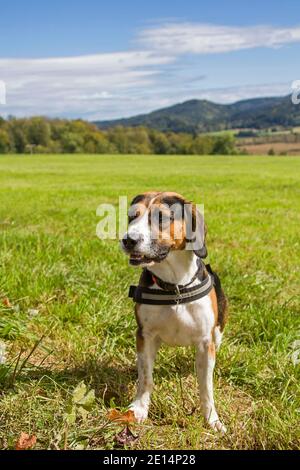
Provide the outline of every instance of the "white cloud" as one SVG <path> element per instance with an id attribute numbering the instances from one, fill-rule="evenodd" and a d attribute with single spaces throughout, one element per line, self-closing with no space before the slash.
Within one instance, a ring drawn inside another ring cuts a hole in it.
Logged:
<path id="1" fill-rule="evenodd" d="M 6 103 L 6 86 L 4 82 L 0 80 L 0 105 L 5 105 Z"/>
<path id="2" fill-rule="evenodd" d="M 106 91 L 101 91 L 103 92 L 90 94 L 80 95 L 74 96 L 74 99 L 83 100 L 83 101 L 88 100 L 93 100 L 91 101 L 102 99 L 110 99 L 114 98 L 114 95 Z"/>
<path id="3" fill-rule="evenodd" d="M 186 23 L 167 23 L 155 27 L 151 27 L 144 30 L 139 34 L 138 38 L 141 44 L 152 49 L 166 53 L 187 54 L 185 53 L 198 54 L 205 54 L 222 53 L 260 47 L 277 47 L 291 43 L 300 42 L 300 26 L 289 28 L 279 28 L 261 25 L 259 26 L 239 27 L 223 26 L 208 24 Z"/>
<path id="4" fill-rule="evenodd" d="M 281 83 L 265 84 L 255 85 L 235 86 L 222 88 L 218 88 L 202 90 L 198 93 L 197 98 L 202 99 L 206 99 L 214 102 L 226 104 L 236 102 L 236 101 L 259 97 L 276 96 L 283 96 L 288 95 L 291 91 L 291 85 L 288 81 L 287 83 Z"/>
<path id="5" fill-rule="evenodd" d="M 300 27 L 286 28 L 277 28 L 269 26 L 233 27 L 176 22 L 147 28 L 138 34 L 136 50 L 71 57 L 31 59 L 0 58 L 0 80 L 6 83 L 7 101 L 5 106 L 1 105 L 0 112 L 5 115 L 12 114 L 19 116 L 42 115 L 70 117 L 82 117 L 86 119 L 110 119 L 144 113 L 191 98 L 206 98 L 218 102 L 229 102 L 256 96 L 287 94 L 290 90 L 288 84 L 258 85 L 248 87 L 208 88 L 209 70 L 196 69 L 190 64 L 188 69 L 184 60 L 184 54 L 206 54 L 219 53 L 259 47 L 276 47 L 293 42 L 300 41 Z"/>
<path id="6" fill-rule="evenodd" d="M 175 59 L 167 55 L 161 56 L 150 51 L 132 51 L 128 52 L 102 54 L 87 56 L 43 59 L 0 59 L 0 76 L 7 84 L 7 105 L 4 110 L 6 115 L 12 113 L 18 116 L 37 114 L 58 115 L 69 115 L 80 116 L 97 111 L 101 113 L 102 102 L 110 100 L 114 97 L 118 99 L 129 95 L 135 91 L 152 85 L 162 65 L 168 64 Z"/>

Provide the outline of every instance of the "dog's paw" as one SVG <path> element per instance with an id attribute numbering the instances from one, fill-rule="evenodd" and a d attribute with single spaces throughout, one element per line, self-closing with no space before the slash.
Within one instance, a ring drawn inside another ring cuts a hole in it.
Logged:
<path id="1" fill-rule="evenodd" d="M 133 402 L 129 407 L 129 409 L 133 411 L 135 416 L 136 421 L 139 423 L 141 423 L 147 419 L 148 415 L 148 407 L 144 406 L 140 403 L 138 402 Z"/>
<path id="2" fill-rule="evenodd" d="M 222 434 L 224 434 L 228 431 L 227 430 L 224 424 L 219 420 L 214 420 L 216 421 L 209 421 L 208 423 L 213 430 Z"/>

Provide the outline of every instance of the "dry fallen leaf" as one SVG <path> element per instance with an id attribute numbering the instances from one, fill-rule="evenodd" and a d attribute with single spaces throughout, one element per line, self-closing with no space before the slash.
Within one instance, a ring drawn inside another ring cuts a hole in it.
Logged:
<path id="1" fill-rule="evenodd" d="M 118 422 L 116 423 L 129 424 L 135 422 L 136 422 L 135 416 L 133 411 L 129 410 L 124 413 L 121 412 L 115 409 L 111 409 L 106 417 L 111 421 Z"/>
<path id="2" fill-rule="evenodd" d="M 2 298 L 2 303 L 5 307 L 10 308 L 12 308 L 12 304 L 11 304 L 9 299 L 6 297 L 3 299 Z"/>
<path id="3" fill-rule="evenodd" d="M 21 432 L 20 436 L 17 442 L 16 443 L 15 449 L 18 450 L 25 450 L 30 449 L 35 446 L 37 440 L 35 435 L 29 436 L 27 433 Z"/>

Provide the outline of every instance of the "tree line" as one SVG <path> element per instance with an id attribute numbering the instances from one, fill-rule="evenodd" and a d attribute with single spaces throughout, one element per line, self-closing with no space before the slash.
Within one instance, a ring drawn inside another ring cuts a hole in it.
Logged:
<path id="1" fill-rule="evenodd" d="M 82 120 L 49 119 L 44 117 L 18 118 L 12 117 L 6 120 L 0 117 L 0 154 L 49 153 L 77 153 L 100 154 L 219 154 L 236 154 L 234 137 L 227 134 L 219 135 L 195 134 L 167 132 L 163 132 L 143 127 L 118 127 L 102 130 L 93 124 Z"/>

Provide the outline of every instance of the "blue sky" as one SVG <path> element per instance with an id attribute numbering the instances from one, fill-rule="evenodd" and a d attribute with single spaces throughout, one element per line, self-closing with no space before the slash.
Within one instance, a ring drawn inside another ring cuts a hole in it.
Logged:
<path id="1" fill-rule="evenodd" d="M 218 102 L 229 102 L 256 96 L 280 95 L 289 93 L 292 81 L 300 79 L 299 61 L 300 43 L 300 2 L 295 0 L 272 0 L 244 2 L 233 0 L 185 0 L 154 0 L 150 2 L 113 0 L 105 2 L 99 0 L 39 2 L 35 0 L 19 1 L 0 2 L 0 81 L 5 81 L 7 92 L 7 105 L 0 105 L 0 114 L 26 116 L 35 114 L 92 119 L 108 119 L 138 114 L 192 98 L 206 98 Z"/>

